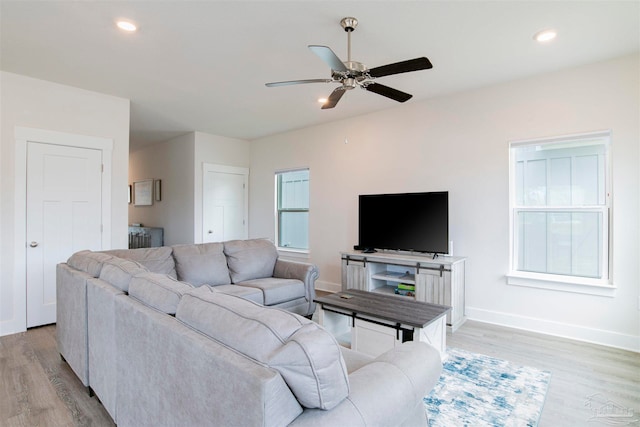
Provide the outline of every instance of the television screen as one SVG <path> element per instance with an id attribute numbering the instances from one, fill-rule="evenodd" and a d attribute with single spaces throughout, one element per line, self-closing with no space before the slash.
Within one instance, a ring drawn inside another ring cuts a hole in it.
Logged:
<path id="1" fill-rule="evenodd" d="M 375 249 L 383 249 L 435 253 L 448 253 L 448 192 L 426 192 L 418 193 L 359 195 L 359 249 L 367 251 Z"/>

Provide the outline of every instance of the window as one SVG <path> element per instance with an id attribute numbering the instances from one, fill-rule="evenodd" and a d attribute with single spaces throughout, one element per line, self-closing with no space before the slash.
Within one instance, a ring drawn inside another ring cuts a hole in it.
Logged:
<path id="1" fill-rule="evenodd" d="M 303 169 L 276 173 L 276 199 L 277 221 L 276 226 L 277 242 L 277 246 L 281 248 L 300 250 L 308 250 L 309 198 L 309 169 Z"/>
<path id="2" fill-rule="evenodd" d="M 609 285 L 609 238 L 610 200 L 608 155 L 610 139 L 609 132 L 539 140 L 510 143 L 511 165 L 510 181 L 511 249 L 511 276 L 545 281 L 583 285 Z"/>

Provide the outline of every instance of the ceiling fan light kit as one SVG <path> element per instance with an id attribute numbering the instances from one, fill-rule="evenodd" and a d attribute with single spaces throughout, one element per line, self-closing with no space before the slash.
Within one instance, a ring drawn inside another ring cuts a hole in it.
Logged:
<path id="1" fill-rule="evenodd" d="M 369 69 L 364 64 L 351 59 L 351 34 L 358 25 L 357 19 L 352 17 L 345 17 L 339 22 L 347 34 L 347 61 L 342 61 L 328 46 L 314 45 L 308 45 L 309 49 L 331 68 L 331 79 L 309 79 L 266 83 L 266 87 L 273 87 L 312 83 L 337 83 L 341 85 L 333 91 L 321 108 L 326 109 L 334 108 L 345 93 L 349 90 L 359 87 L 373 93 L 389 98 L 398 102 L 405 102 L 410 99 L 412 95 L 384 85 L 374 82 L 376 78 L 397 74 L 433 68 L 431 62 L 425 57 L 416 58 Z"/>

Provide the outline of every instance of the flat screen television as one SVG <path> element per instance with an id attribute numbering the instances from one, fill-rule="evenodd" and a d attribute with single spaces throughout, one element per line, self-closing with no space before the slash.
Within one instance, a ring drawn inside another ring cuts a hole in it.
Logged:
<path id="1" fill-rule="evenodd" d="M 449 240 L 448 231 L 448 192 L 435 192 L 359 195 L 359 242 L 356 248 L 368 252 L 380 249 L 421 252 L 436 254 L 448 253 Z"/>

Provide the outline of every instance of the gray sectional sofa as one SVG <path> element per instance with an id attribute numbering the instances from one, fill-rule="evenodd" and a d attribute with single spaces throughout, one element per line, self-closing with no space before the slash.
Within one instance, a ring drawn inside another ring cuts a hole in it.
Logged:
<path id="1" fill-rule="evenodd" d="M 437 382 L 442 368 L 438 352 L 424 343 L 407 343 L 375 359 L 339 346 L 329 333 L 306 317 L 314 312 L 314 283 L 318 274 L 315 265 L 279 260 L 275 248 L 269 240 L 247 240 L 213 244 L 187 245 L 160 248 L 77 253 L 57 267 L 58 341 L 59 351 L 83 383 L 95 393 L 116 423 L 121 426 L 150 426 L 173 425 L 189 426 L 380 425 L 426 425 L 426 418 L 422 398 Z"/>

